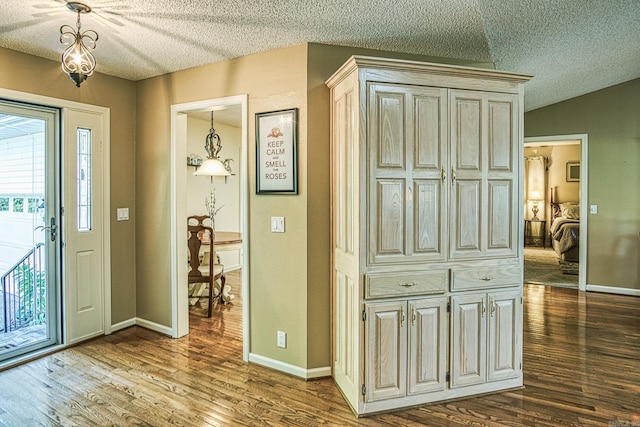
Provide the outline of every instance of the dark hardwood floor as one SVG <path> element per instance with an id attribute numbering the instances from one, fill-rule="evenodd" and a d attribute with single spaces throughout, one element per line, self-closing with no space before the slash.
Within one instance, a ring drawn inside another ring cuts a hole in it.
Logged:
<path id="1" fill-rule="evenodd" d="M 259 366 L 242 362 L 240 281 L 237 274 L 231 273 L 229 279 L 237 296 L 232 305 L 218 306 L 210 320 L 192 312 L 190 335 L 176 340 L 139 327 L 132 327 L 0 373 L 0 425 L 13 426 L 51 425 L 85 426 L 170 425 L 197 426 L 219 425 L 320 426 L 337 425 L 405 426 L 414 425 L 441 426 L 584 426 L 640 426 L 640 298 L 594 293 L 580 293 L 576 290 L 532 285 L 525 286 L 524 337 L 525 389 L 418 407 L 359 419 L 354 417 L 331 379 L 306 381 Z"/>

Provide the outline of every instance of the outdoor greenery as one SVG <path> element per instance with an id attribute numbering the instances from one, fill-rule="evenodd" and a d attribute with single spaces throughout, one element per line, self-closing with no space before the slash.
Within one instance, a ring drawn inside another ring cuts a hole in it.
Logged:
<path id="1" fill-rule="evenodd" d="M 28 203 L 27 212 L 29 213 L 33 213 L 37 212 L 38 204 L 39 199 L 35 198 L 28 198 Z"/>
<path id="2" fill-rule="evenodd" d="M 15 319 L 18 327 L 37 325 L 45 323 L 46 317 L 46 295 L 45 291 L 46 279 L 45 271 L 35 271 L 34 267 L 22 264 L 12 272 L 13 279 L 16 284 L 18 305 Z"/>
<path id="3" fill-rule="evenodd" d="M 13 201 L 13 212 L 23 212 L 24 199 L 22 198 L 14 198 Z"/>
<path id="4" fill-rule="evenodd" d="M 1 197 L 0 200 L 0 211 L 7 212 L 5 211 L 9 211 L 9 197 Z"/>

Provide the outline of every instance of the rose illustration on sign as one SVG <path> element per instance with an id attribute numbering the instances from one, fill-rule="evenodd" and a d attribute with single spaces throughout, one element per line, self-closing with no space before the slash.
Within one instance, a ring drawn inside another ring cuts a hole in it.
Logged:
<path id="1" fill-rule="evenodd" d="M 271 131 L 267 136 L 268 137 L 275 137 L 273 138 L 279 137 L 284 135 L 281 130 L 277 127 L 273 127 Z"/>

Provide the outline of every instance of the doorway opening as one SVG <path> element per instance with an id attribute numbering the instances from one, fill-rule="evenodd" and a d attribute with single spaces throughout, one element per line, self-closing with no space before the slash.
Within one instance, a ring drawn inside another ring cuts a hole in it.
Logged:
<path id="1" fill-rule="evenodd" d="M 524 149 L 525 164 L 524 171 L 524 251 L 525 283 L 570 287 L 586 291 L 586 261 L 588 209 L 587 167 L 588 143 L 587 134 L 525 138 Z"/>
<path id="2" fill-rule="evenodd" d="M 233 305 L 233 298 L 241 296 L 242 302 L 235 307 L 242 312 L 243 359 L 248 361 L 249 345 L 249 326 L 248 233 L 248 211 L 247 148 L 248 144 L 247 105 L 247 95 L 241 95 L 175 105 L 172 106 L 171 121 L 172 136 L 171 143 L 173 163 L 172 168 L 172 233 L 172 288 L 172 336 L 177 338 L 189 334 L 189 320 L 190 304 L 198 304 L 197 298 L 189 298 L 189 288 L 187 284 L 187 217 L 193 215 L 206 215 L 213 196 L 216 201 L 215 229 L 217 234 L 234 234 L 241 237 L 233 239 L 233 243 L 225 247 L 218 246 L 216 250 L 224 267 L 228 286 L 223 289 L 225 301 Z M 231 175 L 227 177 L 194 176 L 198 158 L 206 159 L 205 140 L 212 126 L 220 136 L 222 147 L 218 157 L 231 169 Z M 213 126 L 210 120 L 213 112 Z"/>

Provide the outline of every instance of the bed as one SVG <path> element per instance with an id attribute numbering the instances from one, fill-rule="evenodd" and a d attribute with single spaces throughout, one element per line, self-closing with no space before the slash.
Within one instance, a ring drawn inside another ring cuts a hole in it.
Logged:
<path id="1" fill-rule="evenodd" d="M 559 258 L 561 267 L 565 273 L 577 270 L 577 264 L 579 260 L 579 238 L 580 216 L 580 207 L 578 202 L 574 202 L 556 203 L 551 199 L 552 217 L 552 221 L 549 232 L 552 245 Z"/>

